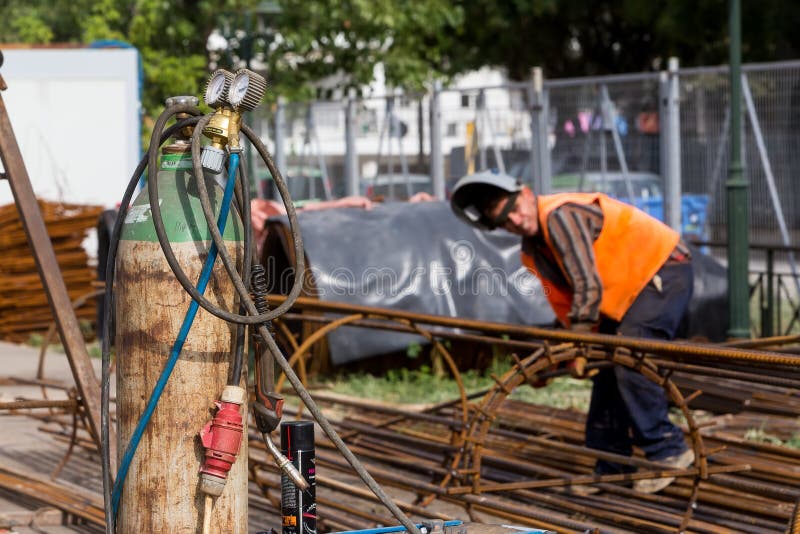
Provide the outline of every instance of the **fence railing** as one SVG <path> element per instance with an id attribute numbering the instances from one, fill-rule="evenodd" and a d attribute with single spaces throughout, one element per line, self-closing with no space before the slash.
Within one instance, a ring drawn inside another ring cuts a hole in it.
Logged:
<path id="1" fill-rule="evenodd" d="M 798 276 L 792 272 L 791 265 L 788 261 L 790 255 L 797 255 L 800 251 L 800 247 L 751 243 L 750 280 L 750 290 L 751 331 L 754 337 L 762 337 L 783 336 L 800 333 L 800 293 L 798 289 Z M 724 251 L 728 244 L 717 241 L 696 241 L 692 244 L 703 247 L 708 247 L 714 251 Z"/>

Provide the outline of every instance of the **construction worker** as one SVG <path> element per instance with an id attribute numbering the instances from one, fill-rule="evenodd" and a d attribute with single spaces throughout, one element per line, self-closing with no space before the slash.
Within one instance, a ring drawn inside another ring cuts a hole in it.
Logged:
<path id="1" fill-rule="evenodd" d="M 451 206 L 456 215 L 473 226 L 486 230 L 503 228 L 522 237 L 522 262 L 541 281 L 546 295 L 561 325 L 576 332 L 593 332 L 669 340 L 673 338 L 688 306 L 693 287 L 693 276 L 689 251 L 674 230 L 634 207 L 599 193 L 567 193 L 539 196 L 510 176 L 491 171 L 464 176 L 455 186 L 451 198 Z M 593 378 L 592 396 L 585 429 L 587 447 L 630 457 L 634 445 L 640 448 L 648 459 L 679 468 L 686 468 L 694 462 L 693 450 L 687 448 L 682 431 L 668 420 L 668 401 L 663 389 L 637 372 L 621 366 L 601 369 Z M 654 494 L 669 485 L 674 477 L 634 481 L 634 490 Z M 634 467 L 598 459 L 594 469 L 597 474 L 634 472 Z M 572 488 L 582 494 L 597 492 L 593 485 Z"/>

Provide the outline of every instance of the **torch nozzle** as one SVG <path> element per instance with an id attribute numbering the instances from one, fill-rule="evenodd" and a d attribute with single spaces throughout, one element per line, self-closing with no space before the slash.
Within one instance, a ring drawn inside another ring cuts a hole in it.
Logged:
<path id="1" fill-rule="evenodd" d="M 283 455 L 277 447 L 272 441 L 267 433 L 263 433 L 262 436 L 265 444 L 268 450 L 273 456 L 280 470 L 286 474 L 298 488 L 304 491 L 309 488 L 309 484 L 297 469 L 287 457 Z"/>

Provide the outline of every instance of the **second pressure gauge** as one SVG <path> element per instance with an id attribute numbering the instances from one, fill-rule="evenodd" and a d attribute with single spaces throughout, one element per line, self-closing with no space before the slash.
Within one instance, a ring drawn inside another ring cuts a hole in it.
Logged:
<path id="1" fill-rule="evenodd" d="M 266 80 L 258 74 L 248 69 L 239 69 L 234 75 L 230 85 L 229 94 L 229 101 L 232 107 L 238 111 L 250 111 L 257 107 L 266 90 Z"/>

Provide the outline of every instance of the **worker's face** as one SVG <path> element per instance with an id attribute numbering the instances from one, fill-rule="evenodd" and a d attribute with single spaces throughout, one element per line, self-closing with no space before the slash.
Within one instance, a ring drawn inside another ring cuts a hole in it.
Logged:
<path id="1" fill-rule="evenodd" d="M 539 227 L 538 223 L 536 199 L 532 191 L 526 185 L 516 198 L 515 203 L 502 227 L 510 232 L 521 236 L 532 237 L 537 234 Z M 496 220 L 504 210 L 510 197 L 505 197 L 487 210 L 487 214 L 492 220 Z"/>

